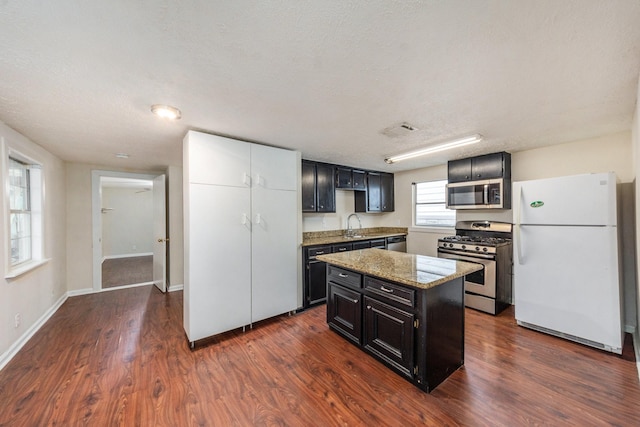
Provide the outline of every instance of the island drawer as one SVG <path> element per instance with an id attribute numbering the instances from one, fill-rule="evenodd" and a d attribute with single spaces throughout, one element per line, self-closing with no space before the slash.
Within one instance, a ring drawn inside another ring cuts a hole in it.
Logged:
<path id="1" fill-rule="evenodd" d="M 396 302 L 409 307 L 414 307 L 415 299 L 415 290 L 370 277 L 365 277 L 364 289 L 387 300 Z"/>
<path id="2" fill-rule="evenodd" d="M 360 289 L 362 286 L 362 275 L 349 270 L 344 269 L 328 264 L 327 267 L 327 272 L 328 280 L 332 282 L 356 289 Z"/>

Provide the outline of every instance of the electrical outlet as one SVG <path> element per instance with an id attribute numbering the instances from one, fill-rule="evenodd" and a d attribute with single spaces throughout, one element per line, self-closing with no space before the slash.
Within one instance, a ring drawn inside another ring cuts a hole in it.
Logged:
<path id="1" fill-rule="evenodd" d="M 15 316 L 15 326 L 13 327 L 18 328 L 20 326 L 21 320 L 21 314 L 19 313 L 18 312 Z"/>

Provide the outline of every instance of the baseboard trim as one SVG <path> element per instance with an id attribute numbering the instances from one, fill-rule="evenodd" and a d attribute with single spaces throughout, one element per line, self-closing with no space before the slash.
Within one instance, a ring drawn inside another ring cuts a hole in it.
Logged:
<path id="1" fill-rule="evenodd" d="M 125 254 L 115 255 L 103 256 L 102 261 L 103 262 L 106 260 L 111 259 L 115 259 L 130 258 L 146 256 L 153 256 L 153 252 L 149 253 L 135 253 Z"/>
<path id="2" fill-rule="evenodd" d="M 43 326 L 68 298 L 69 294 L 68 292 L 60 297 L 26 332 L 20 336 L 6 352 L 0 356 L 0 370 L 2 370 L 10 361 L 42 326 Z"/>
<path id="3" fill-rule="evenodd" d="M 180 291 L 184 289 L 184 285 L 182 284 L 177 284 L 175 285 L 170 285 L 168 289 L 168 292 L 171 292 Z"/>
<path id="4" fill-rule="evenodd" d="M 67 292 L 67 296 L 70 297 L 85 295 L 95 293 L 96 291 L 92 288 L 86 288 L 82 289 L 69 291 Z"/>

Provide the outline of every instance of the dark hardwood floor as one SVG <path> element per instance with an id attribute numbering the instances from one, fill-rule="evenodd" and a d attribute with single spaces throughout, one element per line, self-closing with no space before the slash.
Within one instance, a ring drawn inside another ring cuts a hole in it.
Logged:
<path id="1" fill-rule="evenodd" d="M 206 344 L 190 351 L 182 326 L 182 292 L 162 295 L 153 285 L 70 298 L 0 373 L 0 426 L 116 426 L 233 426 L 269 425 L 306 426 L 363 425 L 371 426 L 454 425 L 491 426 L 562 425 L 640 425 L 640 386 L 634 361 L 518 327 L 510 310 L 496 317 L 470 310 L 466 312 L 466 364 L 430 394 L 424 393 L 328 329 L 323 305 L 295 315 L 262 322 L 246 333 L 236 331 L 216 337 Z"/>

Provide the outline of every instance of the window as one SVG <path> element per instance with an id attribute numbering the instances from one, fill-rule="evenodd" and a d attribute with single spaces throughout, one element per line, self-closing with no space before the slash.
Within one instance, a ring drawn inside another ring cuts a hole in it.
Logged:
<path id="1" fill-rule="evenodd" d="M 31 221 L 30 176 L 28 165 L 11 157 L 9 159 L 9 181 L 10 227 L 10 265 L 13 267 L 28 261 L 32 259 L 31 241 L 32 233 Z"/>
<path id="2" fill-rule="evenodd" d="M 418 227 L 454 227 L 456 219 L 455 210 L 446 209 L 446 200 L 445 187 L 447 180 L 424 182 L 414 184 L 414 199 L 415 203 L 414 216 L 414 225 Z"/>
<path id="3" fill-rule="evenodd" d="M 44 262 L 42 258 L 42 181 L 41 166 L 15 152 L 11 151 L 8 157 L 7 178 L 9 222 L 8 264 L 9 278 L 19 275 Z"/>

